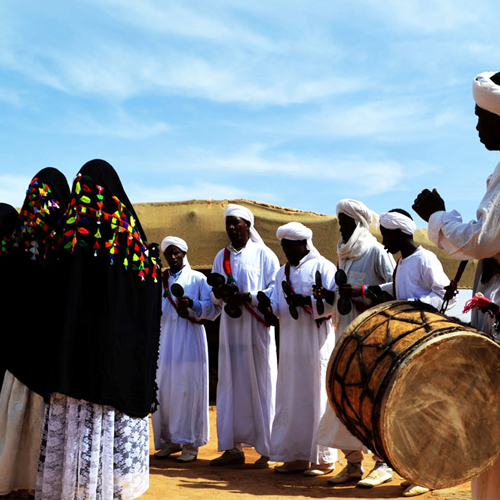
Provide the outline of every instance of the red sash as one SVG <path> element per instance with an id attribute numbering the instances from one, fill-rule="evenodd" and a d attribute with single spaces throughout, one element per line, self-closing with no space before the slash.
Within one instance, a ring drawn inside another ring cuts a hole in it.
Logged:
<path id="1" fill-rule="evenodd" d="M 285 274 L 286 280 L 289 285 L 293 295 L 295 292 L 292 284 L 290 278 L 290 264 L 287 262 L 285 266 Z M 305 305 L 300 306 L 309 314 L 312 315 L 312 311 L 310 307 Z"/>
<path id="2" fill-rule="evenodd" d="M 223 269 L 227 276 L 227 284 L 237 283 L 236 282 L 232 273 L 230 261 L 230 254 L 229 245 L 224 249 L 223 264 Z M 242 306 L 253 316 L 261 323 L 267 327 L 271 326 L 260 316 L 256 313 L 252 306 L 245 302 Z"/>
<path id="3" fill-rule="evenodd" d="M 173 299 L 171 293 L 169 289 L 168 280 L 169 271 L 165 270 L 162 276 L 162 281 L 164 289 L 164 291 L 163 296 L 167 298 L 176 311 L 177 309 L 177 304 Z M 200 321 L 195 319 L 190 316 L 186 317 L 188 318 L 183 318 L 181 319 L 186 319 L 191 322 L 197 324 L 203 324 L 203 321 Z"/>

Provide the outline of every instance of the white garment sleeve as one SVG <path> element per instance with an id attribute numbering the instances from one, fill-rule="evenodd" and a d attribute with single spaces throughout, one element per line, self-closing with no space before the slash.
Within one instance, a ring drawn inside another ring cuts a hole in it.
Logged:
<path id="1" fill-rule="evenodd" d="M 441 308 L 445 291 L 444 287 L 450 285 L 450 280 L 446 275 L 439 260 L 434 254 L 430 254 L 422 263 L 421 270 L 421 276 L 424 289 L 428 292 L 416 297 L 407 297 L 420 300 L 420 301 L 431 305 L 437 309 Z M 452 308 L 456 301 L 456 297 L 449 302 L 448 309 Z"/>
<path id="2" fill-rule="evenodd" d="M 433 213 L 429 220 L 429 238 L 441 248 L 445 250 L 452 256 L 460 260 L 481 259 L 492 257 L 500 253 L 500 189 L 489 188 L 477 211 L 477 220 L 473 220 L 468 223 L 463 223 L 461 215 L 455 210 L 448 212 L 441 211 Z"/>
<path id="3" fill-rule="evenodd" d="M 212 321 L 216 319 L 219 315 L 221 311 L 221 306 L 213 302 L 211 298 L 213 296 L 212 289 L 207 283 L 206 279 L 200 279 L 199 286 L 199 303 L 201 307 L 201 314 L 197 315 L 195 314 L 196 319 L 203 319 Z"/>

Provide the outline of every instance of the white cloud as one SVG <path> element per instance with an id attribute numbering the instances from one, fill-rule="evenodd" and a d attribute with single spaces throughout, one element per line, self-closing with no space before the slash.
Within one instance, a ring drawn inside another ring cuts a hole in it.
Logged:
<path id="1" fill-rule="evenodd" d="M 83 113 L 69 117 L 65 128 L 65 132 L 75 133 L 79 135 L 112 137 L 119 138 L 127 138 L 136 140 L 145 139 L 167 133 L 172 129 L 167 123 L 159 121 L 140 121 L 137 117 L 133 117 L 127 114 L 122 110 L 118 110 L 114 115 L 102 117 L 98 117 L 94 114 Z"/>

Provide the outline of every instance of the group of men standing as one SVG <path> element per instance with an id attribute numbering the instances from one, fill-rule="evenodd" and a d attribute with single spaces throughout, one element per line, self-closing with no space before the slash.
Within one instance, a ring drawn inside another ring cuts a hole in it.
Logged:
<path id="1" fill-rule="evenodd" d="M 336 341 L 355 317 L 374 304 L 374 298 L 419 300 L 440 309 L 449 282 L 436 256 L 418 245 L 413 238 L 416 226 L 409 213 L 397 208 L 378 217 L 359 201 L 346 199 L 336 205 L 341 235 L 337 250 L 339 267 L 347 278 L 336 284 L 336 266 L 320 255 L 312 242 L 312 231 L 298 222 L 291 222 L 277 229 L 277 234 L 287 261 L 280 269 L 277 257 L 264 243 L 255 229 L 253 214 L 243 206 L 228 205 L 224 214 L 230 244 L 218 253 L 212 271 L 223 276 L 225 283 L 188 288 L 195 276 L 187 265 L 172 268 L 167 253 L 179 250 L 183 260 L 188 249 L 185 241 L 166 238 L 162 247 L 170 267 L 164 278 L 165 297 L 159 373 L 160 395 L 167 383 L 184 397 L 162 398 L 158 415 L 153 416 L 157 457 L 183 450 L 177 460 L 188 461 L 196 459 L 197 447 L 208 442 L 206 342 L 200 341 L 197 352 L 166 340 L 185 320 L 185 332 L 178 337 L 181 344 L 194 335 L 201 319 L 212 319 L 220 314 L 219 384 L 217 394 L 217 428 L 220 456 L 210 462 L 214 466 L 228 466 L 245 463 L 243 445 L 252 445 L 261 456 L 253 465 L 259 468 L 268 467 L 271 460 L 283 462 L 274 471 L 284 473 L 303 471 L 312 477 L 333 472 L 337 449 L 342 449 L 347 459 L 347 467 L 327 481 L 332 484 L 355 482 L 360 486 L 372 487 L 392 480 L 392 471 L 382 458 L 374 456 L 375 468 L 364 478 L 361 462 L 367 450 L 339 421 L 328 405 L 325 384 L 327 364 Z M 429 237 L 459 260 L 481 259 L 473 288 L 497 302 L 500 289 L 500 225 L 500 164 L 488 179 L 487 192 L 477 212 L 477 220 L 464 225 L 458 212 L 446 212 L 444 202 L 436 191 L 423 190 L 412 207 L 429 225 Z M 500 150 L 500 73 L 484 73 L 475 78 L 473 87 L 480 140 L 490 150 Z M 500 497 L 498 463 L 472 483 L 474 500 Z M 475 309 L 472 324 L 487 333 L 492 327 L 487 315 Z M 280 331 L 279 371 L 277 359 L 272 315 L 279 317 Z M 185 293 L 175 301 L 170 297 L 169 282 L 183 284 Z M 406 483 L 403 496 L 412 496 L 427 492 L 426 488 Z M 378 221 L 384 242 L 378 243 L 368 229 Z M 199 380 L 204 380 L 204 394 L 192 399 L 188 394 L 200 385 Z M 189 362 L 188 373 L 182 379 L 179 363 Z M 193 418 L 172 418 L 176 413 L 186 417 L 195 413 L 202 423 Z M 178 317 L 180 309 L 189 313 L 186 319 Z M 175 355 L 163 356 L 164 349 L 172 349 Z M 402 253 L 397 265 L 391 254 Z M 204 283 L 204 276 L 196 274 L 196 279 Z M 227 286 L 234 286 L 233 293 L 227 293 Z"/>
<path id="2" fill-rule="evenodd" d="M 184 240 L 169 236 L 162 241 L 162 248 L 169 267 L 164 273 L 164 311 L 158 376 L 160 407 L 152 417 L 158 458 L 182 451 L 177 460 L 184 462 L 195 461 L 199 447 L 208 441 L 208 386 L 207 349 L 200 322 L 221 314 L 217 398 L 217 429 L 219 450 L 224 454 L 210 462 L 212 466 L 231 466 L 245 463 L 244 446 L 253 446 L 261 457 L 252 465 L 257 468 L 268 467 L 270 462 L 284 462 L 273 469 L 279 473 L 303 472 L 307 477 L 328 474 L 334 470 L 338 448 L 342 449 L 348 460 L 347 468 L 329 480 L 332 485 L 355 481 L 359 486 L 370 487 L 392 480 L 392 470 L 377 456 L 374 471 L 362 480 L 362 451 L 369 451 L 345 429 L 329 407 L 325 384 L 328 362 L 336 342 L 352 319 L 374 304 L 365 294 L 367 287 L 384 285 L 399 298 L 417 299 L 433 304 L 433 294 L 442 299 L 448 281 L 437 258 L 421 260 L 420 255 L 433 255 L 416 244 L 412 238 L 416 227 L 408 213 L 392 212 L 383 215 L 385 249 L 370 232 L 369 227 L 378 223 L 379 217 L 360 201 L 344 199 L 337 206 L 341 237 L 338 245 L 339 267 L 347 277 L 346 283 L 336 285 L 337 267 L 319 253 L 313 243 L 313 231 L 299 222 L 291 222 L 278 228 L 276 233 L 287 262 L 280 268 L 277 256 L 265 244 L 255 228 L 253 212 L 243 206 L 229 204 L 223 213 L 230 244 L 216 255 L 212 271 L 219 281 L 211 281 L 212 290 L 203 275 L 190 269 L 186 256 L 188 246 Z M 402 252 L 405 269 L 407 259 L 415 263 L 393 283 L 394 258 L 387 252 Z M 273 318 L 279 319 L 280 334 L 278 367 Z M 351 311 L 340 315 L 339 298 L 351 304 Z M 183 293 L 174 300 L 172 295 L 174 283 L 182 285 Z M 418 266 L 430 267 L 424 272 L 413 273 Z M 428 490 L 411 490 L 409 497 Z"/>

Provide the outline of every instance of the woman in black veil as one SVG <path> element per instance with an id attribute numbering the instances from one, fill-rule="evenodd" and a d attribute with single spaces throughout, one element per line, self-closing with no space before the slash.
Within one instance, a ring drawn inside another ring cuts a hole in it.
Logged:
<path id="1" fill-rule="evenodd" d="M 15 227 L 11 237 L 2 239 L 0 262 L 2 275 L 2 304 L 4 317 L 11 318 L 9 330 L 3 330 L 0 349 L 6 370 L 0 395 L 0 494 L 7 494 L 16 489 L 34 490 L 35 485 L 44 411 L 43 390 L 38 380 L 40 375 L 46 368 L 44 349 L 53 324 L 53 277 L 43 268 L 43 257 L 48 237 L 65 210 L 69 199 L 69 188 L 66 178 L 59 170 L 49 167 L 40 171 L 30 182 L 22 208 L 18 216 L 16 211 Z"/>
<path id="2" fill-rule="evenodd" d="M 45 386 L 50 399 L 46 409 L 37 483 L 36 497 L 40 499 L 57 499 L 64 498 L 131 499 L 141 495 L 149 486 L 149 456 L 148 415 L 156 406 L 156 372 L 160 328 L 161 284 L 157 247 L 146 243 L 145 233 L 113 167 L 103 160 L 94 160 L 84 165 L 74 180 L 68 209 L 54 233 L 46 255 L 47 267 L 57 277 L 58 309 L 49 345 L 48 366 L 52 369 L 42 375 L 40 383 Z"/>

